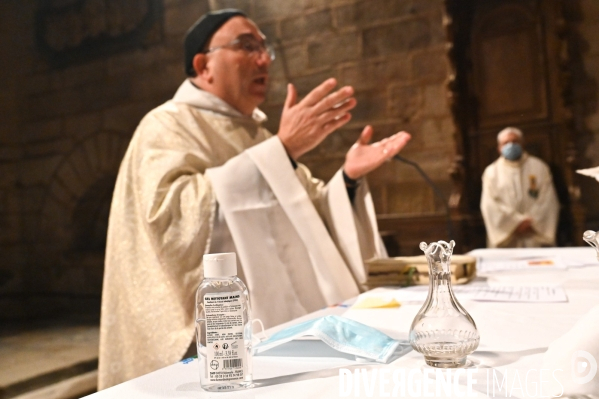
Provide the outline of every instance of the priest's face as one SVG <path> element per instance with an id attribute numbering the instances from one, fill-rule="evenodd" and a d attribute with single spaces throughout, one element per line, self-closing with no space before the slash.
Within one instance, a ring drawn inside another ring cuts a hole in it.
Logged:
<path id="1" fill-rule="evenodd" d="M 206 67 L 209 72 L 209 91 L 216 95 L 245 115 L 251 115 L 253 110 L 265 100 L 267 89 L 269 67 L 271 63 L 271 59 L 265 47 L 265 37 L 255 24 L 250 20 L 241 16 L 237 16 L 230 19 L 215 33 L 210 41 L 208 49 L 215 49 L 206 53 Z"/>

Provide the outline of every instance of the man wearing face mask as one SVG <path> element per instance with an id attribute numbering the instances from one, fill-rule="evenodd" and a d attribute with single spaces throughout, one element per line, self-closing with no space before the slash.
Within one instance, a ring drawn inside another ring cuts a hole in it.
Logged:
<path id="1" fill-rule="evenodd" d="M 497 135 L 498 149 L 501 156 L 485 169 L 482 179 L 483 185 L 481 201 L 481 210 L 486 227 L 488 247 L 529 247 L 554 246 L 559 209 L 559 205 L 549 168 L 543 161 L 525 152 L 523 148 L 523 134 L 519 129 L 508 126 Z"/>

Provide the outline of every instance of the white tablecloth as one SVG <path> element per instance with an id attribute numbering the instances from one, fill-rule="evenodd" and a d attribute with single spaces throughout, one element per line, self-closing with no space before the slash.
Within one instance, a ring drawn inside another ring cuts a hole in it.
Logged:
<path id="1" fill-rule="evenodd" d="M 521 380 L 523 390 L 508 390 L 515 397 L 542 397 L 539 392 L 532 396 L 542 376 L 536 370 L 540 369 L 545 351 L 551 342 L 566 333 L 578 319 L 599 303 L 599 266 L 594 249 L 587 247 L 570 248 L 524 249 L 483 249 L 472 251 L 471 255 L 483 258 L 507 258 L 517 256 L 557 256 L 566 261 L 572 260 L 589 265 L 551 270 L 540 268 L 528 271 L 497 272 L 481 275 L 476 279 L 492 285 L 511 284 L 527 285 L 560 284 L 565 288 L 569 302 L 559 303 L 521 303 L 481 302 L 458 299 L 475 321 L 481 338 L 479 347 L 469 358 L 478 378 L 472 394 L 479 398 L 504 397 L 496 391 L 493 396 L 484 378 L 489 371 L 494 372 L 498 378 L 508 373 L 507 384 L 517 387 L 516 373 Z M 253 359 L 253 374 L 256 387 L 250 390 L 222 393 L 209 393 L 202 390 L 199 381 L 199 367 L 197 359 L 186 363 L 181 362 L 92 395 L 90 399 L 129 398 L 282 398 L 337 398 L 341 392 L 339 369 L 344 368 L 353 372 L 357 369 L 365 369 L 371 376 L 375 369 L 393 368 L 418 369 L 420 373 L 428 369 L 421 354 L 411 350 L 388 365 L 357 362 L 349 357 L 337 356 L 321 347 L 322 343 L 302 341 L 293 345 L 305 346 L 305 351 L 288 356 L 269 356 L 268 352 Z M 304 320 L 330 314 L 342 315 L 377 328 L 394 338 L 407 341 L 409 328 L 422 303 L 403 303 L 401 307 L 385 309 L 351 309 L 345 306 L 327 308 L 299 319 Z M 377 387 L 370 396 L 363 385 L 347 394 L 351 397 L 379 397 L 392 394 L 392 383 L 381 391 Z M 465 378 L 460 378 L 460 390 L 465 391 Z M 267 332 L 271 333 L 296 321 L 273 328 Z M 425 397 L 422 391 L 414 397 Z"/>

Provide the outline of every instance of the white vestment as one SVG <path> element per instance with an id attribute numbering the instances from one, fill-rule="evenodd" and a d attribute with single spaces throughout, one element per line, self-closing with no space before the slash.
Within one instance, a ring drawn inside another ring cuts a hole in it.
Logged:
<path id="1" fill-rule="evenodd" d="M 547 165 L 538 158 L 524 153 L 519 161 L 508 161 L 503 156 L 499 158 L 485 169 L 482 179 L 483 185 L 481 201 L 481 210 L 486 227 L 488 247 L 527 247 L 554 246 L 559 210 L 559 204 L 555 191 L 550 171 Z M 517 235 L 514 231 L 525 218 L 531 218 L 534 232 L 524 235 Z"/>
<path id="2" fill-rule="evenodd" d="M 119 171 L 110 213 L 105 264 L 100 341 L 99 389 L 105 388 L 171 364 L 181 359 L 192 341 L 195 324 L 193 316 L 195 291 L 202 279 L 202 256 L 206 253 L 236 251 L 240 265 L 238 274 L 248 286 L 253 318 L 259 318 L 269 327 L 357 295 L 366 278 L 363 259 L 385 255 L 378 233 L 373 205 L 366 182 L 362 181 L 351 204 L 340 171 L 327 185 L 311 176 L 308 169 L 300 164 L 294 169 L 280 140 L 259 125 L 266 117 L 257 109 L 250 118 L 242 115 L 220 99 L 193 86 L 186 80 L 172 99 L 145 116 L 134 134 Z"/>

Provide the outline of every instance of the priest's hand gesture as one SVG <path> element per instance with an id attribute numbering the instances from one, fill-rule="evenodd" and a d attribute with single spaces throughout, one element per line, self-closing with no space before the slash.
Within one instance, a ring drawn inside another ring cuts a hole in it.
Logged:
<path id="1" fill-rule="evenodd" d="M 290 157 L 295 160 L 318 145 L 330 134 L 348 122 L 351 118 L 349 111 L 356 106 L 356 101 L 353 96 L 354 90 L 350 85 L 333 92 L 337 82 L 333 77 L 325 81 L 310 92 L 305 98 L 298 102 L 296 89 L 292 84 L 288 84 L 288 90 L 282 114 L 278 136 Z M 366 126 L 362 132 L 357 142 L 351 147 L 346 156 L 344 170 L 347 176 L 353 179 L 359 179 L 398 153 L 407 143 L 411 137 L 407 132 L 401 132 L 373 144 L 369 144 L 373 134 L 372 126 Z"/>
<path id="2" fill-rule="evenodd" d="M 346 175 L 350 178 L 356 180 L 364 176 L 377 168 L 386 161 L 390 159 L 402 150 L 411 138 L 410 134 L 403 131 L 373 144 L 369 144 L 373 134 L 373 130 L 371 126 L 366 126 L 362 132 L 358 140 L 350 149 L 347 154 L 343 168 Z"/>
<path id="3" fill-rule="evenodd" d="M 357 101 L 353 97 L 354 91 L 351 86 L 346 86 L 336 91 L 331 93 L 337 83 L 333 77 L 325 81 L 314 89 L 299 102 L 297 102 L 297 93 L 295 88 L 292 84 L 288 84 L 287 95 L 282 113 L 278 136 L 290 157 L 295 160 L 318 145 L 330 134 L 348 122 L 351 118 L 350 110 L 355 107 Z"/>

